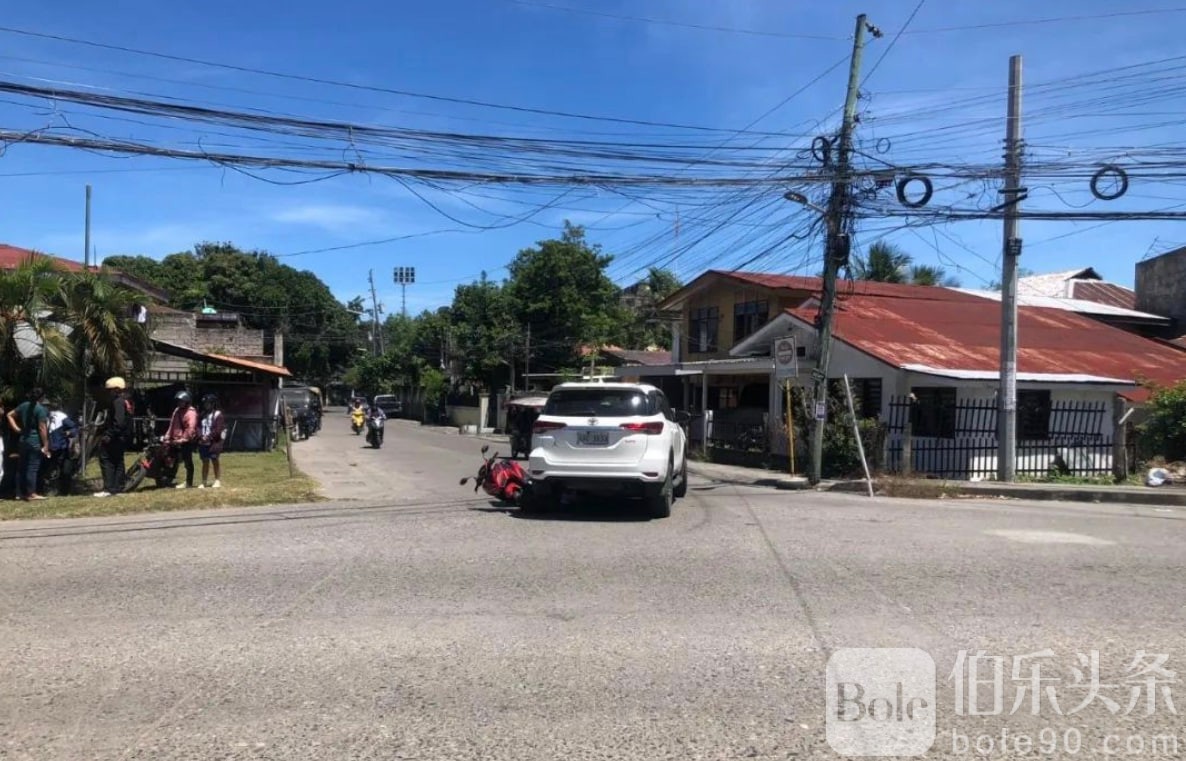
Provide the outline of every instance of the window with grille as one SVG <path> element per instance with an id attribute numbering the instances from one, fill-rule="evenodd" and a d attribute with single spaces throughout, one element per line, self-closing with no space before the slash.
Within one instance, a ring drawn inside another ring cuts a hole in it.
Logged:
<path id="1" fill-rule="evenodd" d="M 767 322 L 768 312 L 768 300 L 756 300 L 734 304 L 734 332 L 733 337 L 734 343 L 740 342 L 755 332 Z"/>
<path id="2" fill-rule="evenodd" d="M 690 311 L 689 328 L 689 352 L 696 353 L 708 353 L 717 351 L 718 343 L 719 309 L 715 307 L 704 307 Z"/>
<path id="3" fill-rule="evenodd" d="M 920 437 L 954 438 L 956 427 L 956 389 L 951 387 L 914 387 L 912 392 L 916 400 L 912 409 L 912 420 L 913 436 Z"/>
<path id="4" fill-rule="evenodd" d="M 1038 440 L 1043 441 L 1049 439 L 1049 433 L 1052 403 L 1050 390 L 1018 390 L 1017 395 L 1017 432 L 1019 440 Z"/>

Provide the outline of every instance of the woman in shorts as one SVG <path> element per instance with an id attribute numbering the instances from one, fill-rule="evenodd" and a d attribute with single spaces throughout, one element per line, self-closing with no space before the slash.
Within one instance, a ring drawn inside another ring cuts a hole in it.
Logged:
<path id="1" fill-rule="evenodd" d="M 225 438 L 225 421 L 215 394 L 206 394 L 202 401 L 202 415 L 199 425 L 199 454 L 202 465 L 202 484 L 197 488 L 221 488 L 220 475 L 221 475 L 220 456 Z M 212 484 L 207 483 L 211 464 L 213 464 L 214 480 Z"/>

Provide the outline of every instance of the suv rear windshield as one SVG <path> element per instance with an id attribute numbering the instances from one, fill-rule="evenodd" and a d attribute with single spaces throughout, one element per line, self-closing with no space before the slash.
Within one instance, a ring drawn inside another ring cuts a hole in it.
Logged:
<path id="1" fill-rule="evenodd" d="M 563 416 L 588 416 L 611 417 L 642 416 L 655 414 L 652 403 L 644 392 L 632 389 L 594 389 L 569 389 L 553 391 L 547 401 L 544 411 L 544 415 Z"/>

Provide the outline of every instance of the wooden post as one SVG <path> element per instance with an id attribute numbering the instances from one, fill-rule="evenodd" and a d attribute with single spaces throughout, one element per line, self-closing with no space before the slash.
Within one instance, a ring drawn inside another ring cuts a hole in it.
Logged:
<path id="1" fill-rule="evenodd" d="M 709 443 L 708 396 L 708 378 L 706 370 L 702 371 L 701 398 L 701 410 L 703 423 L 702 428 L 702 453 L 707 460 Z"/>
<path id="2" fill-rule="evenodd" d="M 903 426 L 901 448 L 901 475 L 909 477 L 912 473 L 912 462 L 913 414 L 914 406 L 913 397 L 908 394 L 905 399 L 906 405 L 906 411 L 905 420 Z"/>
<path id="3" fill-rule="evenodd" d="M 845 389 L 847 404 L 850 417 L 853 426 L 854 434 L 865 477 L 869 497 L 874 497 L 874 492 L 871 477 L 860 432 L 859 422 L 855 414 L 855 407 L 848 376 L 845 373 L 843 377 Z"/>
<path id="4" fill-rule="evenodd" d="M 788 443 L 788 456 L 789 474 L 793 476 L 795 473 L 795 449 L 792 398 L 792 383 L 788 380 L 785 385 L 785 403 L 784 412 L 786 419 L 786 424 Z"/>
<path id="5" fill-rule="evenodd" d="M 1117 482 L 1124 482 L 1129 477 L 1129 465 L 1127 461 L 1127 421 L 1130 416 L 1126 402 L 1122 396 L 1116 393 L 1113 397 L 1113 431 L 1112 468 L 1114 477 Z"/>
<path id="6" fill-rule="evenodd" d="M 286 455 L 288 462 L 290 477 L 295 476 L 295 468 L 292 453 L 292 423 L 291 408 L 286 404 L 283 405 L 283 418 L 285 431 L 286 447 Z"/>

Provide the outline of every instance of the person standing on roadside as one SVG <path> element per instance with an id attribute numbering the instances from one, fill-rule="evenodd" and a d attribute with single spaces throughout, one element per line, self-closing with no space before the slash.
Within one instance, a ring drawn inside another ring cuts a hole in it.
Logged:
<path id="1" fill-rule="evenodd" d="M 116 376 L 108 379 L 104 386 L 110 397 L 110 403 L 103 423 L 99 431 L 99 458 L 103 480 L 103 490 L 92 495 L 96 497 L 105 497 L 123 493 L 126 481 L 125 456 L 127 444 L 131 437 L 133 425 L 130 402 L 126 396 L 126 381 L 121 377 Z"/>
<path id="2" fill-rule="evenodd" d="M 165 437 L 165 444 L 178 446 L 181 460 L 186 472 L 186 482 L 177 484 L 176 488 L 194 488 L 194 462 L 193 457 L 199 432 L 197 411 L 193 408 L 191 395 L 183 390 L 175 395 L 176 406 L 171 418 Z"/>
<path id="3" fill-rule="evenodd" d="M 20 434 L 19 447 L 20 455 L 17 474 L 16 489 L 17 497 L 26 501 L 42 500 L 46 498 L 36 491 L 40 467 L 43 459 L 49 457 L 48 412 L 45 406 L 45 392 L 40 388 L 33 388 L 26 400 L 6 415 L 11 430 Z"/>
<path id="4" fill-rule="evenodd" d="M 225 422 L 219 406 L 217 395 L 207 393 L 203 398 L 203 414 L 200 422 L 199 443 L 199 453 L 202 465 L 202 484 L 197 488 L 207 488 L 209 472 L 212 462 L 214 474 L 214 480 L 211 488 L 221 488 L 220 473 L 221 475 L 220 457 L 225 438 Z"/>

